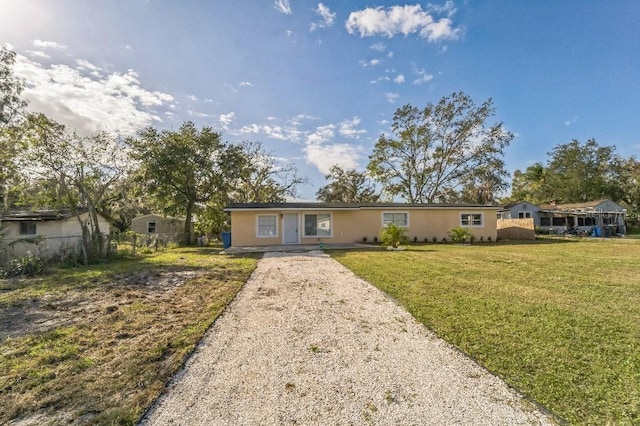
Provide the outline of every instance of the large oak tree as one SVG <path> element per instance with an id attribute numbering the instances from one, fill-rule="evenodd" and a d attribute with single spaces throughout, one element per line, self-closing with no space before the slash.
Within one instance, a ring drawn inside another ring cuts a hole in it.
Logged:
<path id="1" fill-rule="evenodd" d="M 380 196 L 375 186 L 368 177 L 366 172 L 358 172 L 354 169 L 350 170 L 343 170 L 339 165 L 335 165 L 330 168 L 329 174 L 324 177 L 330 182 L 321 188 L 316 192 L 316 196 L 320 201 L 327 202 L 362 203 L 377 202 Z"/>
<path id="2" fill-rule="evenodd" d="M 475 178 L 490 186 L 483 191 L 493 198 L 493 194 L 504 187 L 506 173 L 503 168 L 502 157 L 506 148 L 514 136 L 503 128 L 502 123 L 488 125 L 487 121 L 494 113 L 493 101 L 489 98 L 478 107 L 467 94 L 460 92 L 443 98 L 436 104 L 429 103 L 423 110 L 408 104 L 398 109 L 393 116 L 392 135 L 382 135 L 377 142 L 367 168 L 373 178 L 382 184 L 383 190 L 392 197 L 398 197 L 412 203 L 424 203 L 457 201 L 465 197 L 465 186 Z M 490 176 L 486 173 L 488 167 L 495 167 Z"/>
<path id="3" fill-rule="evenodd" d="M 220 134 L 207 127 L 198 129 L 193 122 L 186 122 L 177 131 L 169 130 L 159 131 L 151 127 L 140 132 L 138 138 L 129 138 L 127 142 L 131 149 L 131 156 L 140 163 L 139 178 L 150 195 L 157 199 L 157 203 L 167 215 L 183 216 L 186 218 L 184 231 L 186 244 L 191 241 L 191 231 L 194 214 L 198 205 L 205 205 L 215 198 L 227 193 L 243 167 L 245 158 L 240 147 L 222 142 Z"/>

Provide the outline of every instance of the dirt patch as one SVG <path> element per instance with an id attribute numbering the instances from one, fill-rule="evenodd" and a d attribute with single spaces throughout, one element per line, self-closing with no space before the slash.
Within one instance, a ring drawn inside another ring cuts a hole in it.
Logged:
<path id="1" fill-rule="evenodd" d="M 186 281 L 204 275 L 204 270 L 142 270 L 116 276 L 109 283 L 98 285 L 93 289 L 74 289 L 58 294 L 49 294 L 39 297 L 35 297 L 21 303 L 4 307 L 0 312 L 0 340 L 12 337 L 45 332 L 61 327 L 73 326 L 79 323 L 89 323 L 105 313 L 109 314 L 143 299 L 159 300 L 164 299 Z"/>

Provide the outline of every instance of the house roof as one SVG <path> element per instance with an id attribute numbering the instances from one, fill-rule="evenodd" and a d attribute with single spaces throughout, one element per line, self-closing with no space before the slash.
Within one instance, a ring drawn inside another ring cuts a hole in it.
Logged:
<path id="1" fill-rule="evenodd" d="M 392 209 L 419 209 L 458 208 L 477 208 L 498 210 L 498 206 L 474 204 L 447 204 L 425 203 L 333 203 L 311 202 L 285 202 L 283 203 L 232 203 L 226 206 L 225 211 L 242 210 L 268 209 L 272 210 L 276 209 L 287 210 L 351 210 L 387 208 Z"/>
<path id="2" fill-rule="evenodd" d="M 0 215 L 0 220 L 5 221 L 42 221 L 65 220 L 73 215 L 68 211 L 52 210 L 44 210 L 28 211 L 8 211 Z"/>
<path id="3" fill-rule="evenodd" d="M 521 201 L 517 201 L 511 202 L 502 206 L 503 209 L 506 210 L 510 209 L 520 204 L 525 204 L 525 203 L 533 206 L 538 207 L 537 205 L 525 200 L 519 200 Z"/>
<path id="4" fill-rule="evenodd" d="M 568 211 L 572 210 L 577 211 L 592 210 L 604 203 L 610 201 L 614 204 L 618 205 L 617 204 L 608 199 L 602 199 L 580 203 L 557 204 L 545 205 L 540 206 L 541 209 L 547 211 Z"/>
<path id="5" fill-rule="evenodd" d="M 0 214 L 0 220 L 6 222 L 45 221 L 62 221 L 74 217 L 75 214 L 70 210 L 66 209 L 60 210 L 10 210 L 4 213 Z M 87 209 L 82 208 L 77 210 L 79 214 L 88 214 Z M 98 215 L 106 220 L 106 218 L 103 214 L 98 212 Z"/>
<path id="6" fill-rule="evenodd" d="M 171 221 L 174 220 L 180 221 L 184 221 L 187 219 L 183 218 L 179 218 L 175 217 L 167 216 L 160 214 L 150 213 L 152 214 L 141 215 L 143 216 L 138 216 L 132 219 L 133 220 L 139 220 L 153 217 L 155 218 L 159 218 L 165 220 Z"/>

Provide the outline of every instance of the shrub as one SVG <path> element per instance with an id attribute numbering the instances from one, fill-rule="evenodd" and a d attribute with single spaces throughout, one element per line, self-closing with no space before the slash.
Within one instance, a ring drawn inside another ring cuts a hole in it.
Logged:
<path id="1" fill-rule="evenodd" d="M 399 227 L 392 223 L 390 223 L 380 231 L 380 238 L 383 243 L 396 248 L 403 242 L 407 241 L 407 238 L 405 234 L 405 229 Z"/>
<path id="2" fill-rule="evenodd" d="M 433 236 L 435 237 L 432 237 L 432 241 L 434 244 L 437 243 L 438 240 L 437 237 Z"/>
<path id="3" fill-rule="evenodd" d="M 413 243 L 417 243 L 418 241 L 418 237 L 416 236 L 414 236 L 413 241 Z"/>
<path id="4" fill-rule="evenodd" d="M 10 261 L 6 267 L 0 270 L 0 277 L 7 278 L 23 275 L 30 276 L 41 274 L 44 270 L 44 263 L 43 259 L 27 251 L 27 255 L 16 258 Z"/>
<path id="5" fill-rule="evenodd" d="M 457 227 L 452 229 L 449 233 L 449 235 L 454 243 L 464 243 L 467 239 L 471 240 L 475 238 L 471 232 L 467 229 L 462 227 Z"/>
<path id="6" fill-rule="evenodd" d="M 367 237 L 363 237 L 362 242 L 365 243 L 367 242 Z"/>

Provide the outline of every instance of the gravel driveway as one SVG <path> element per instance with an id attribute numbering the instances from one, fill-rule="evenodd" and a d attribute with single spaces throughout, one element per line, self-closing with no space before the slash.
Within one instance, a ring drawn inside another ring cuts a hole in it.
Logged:
<path id="1" fill-rule="evenodd" d="M 144 425 L 269 425 L 273 424 L 328 425 L 372 424 L 385 425 L 466 424 L 507 425 L 553 424 L 551 419 L 505 384 L 436 336 L 384 294 L 323 253 L 317 251 L 306 253 L 266 253 L 257 268 L 236 298 L 209 331 L 182 371 L 175 378 L 166 394 L 161 397 L 143 420 Z"/>

